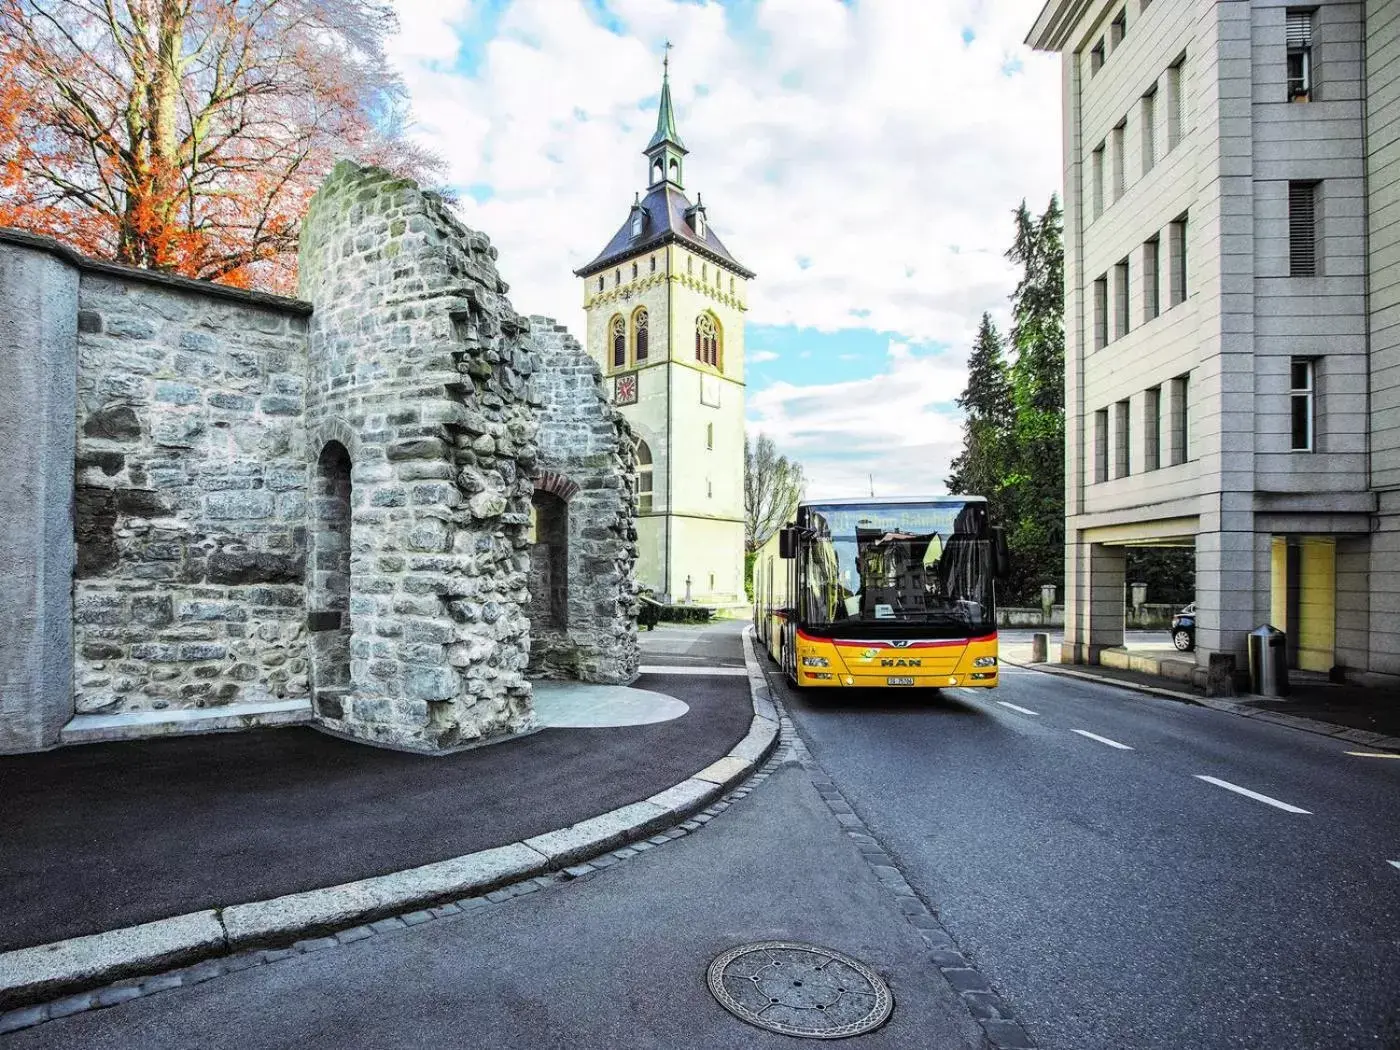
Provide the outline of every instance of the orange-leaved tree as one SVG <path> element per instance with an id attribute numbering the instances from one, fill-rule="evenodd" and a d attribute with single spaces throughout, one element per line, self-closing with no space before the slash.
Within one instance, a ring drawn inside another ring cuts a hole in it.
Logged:
<path id="1" fill-rule="evenodd" d="M 373 0 L 0 0 L 0 224 L 58 237 L 88 255 L 235 285 L 287 292 L 294 286 L 296 239 L 308 200 L 338 158 L 348 155 L 419 179 L 436 175 L 442 162 L 405 136 L 405 92 L 384 57 L 384 39 L 396 29 L 392 9 Z"/>

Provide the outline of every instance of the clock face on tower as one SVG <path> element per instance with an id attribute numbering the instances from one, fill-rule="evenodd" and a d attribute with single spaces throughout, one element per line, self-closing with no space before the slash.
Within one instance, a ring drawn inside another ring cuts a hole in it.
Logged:
<path id="1" fill-rule="evenodd" d="M 628 405 L 637 403 L 638 388 L 636 372 L 616 376 L 614 382 L 614 403 L 618 405 Z"/>

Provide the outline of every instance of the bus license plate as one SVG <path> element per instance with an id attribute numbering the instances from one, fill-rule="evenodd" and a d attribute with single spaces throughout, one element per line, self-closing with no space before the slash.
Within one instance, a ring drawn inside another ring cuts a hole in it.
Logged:
<path id="1" fill-rule="evenodd" d="M 910 677 L 887 677 L 887 685 L 892 686 L 914 686 L 914 678 Z"/>

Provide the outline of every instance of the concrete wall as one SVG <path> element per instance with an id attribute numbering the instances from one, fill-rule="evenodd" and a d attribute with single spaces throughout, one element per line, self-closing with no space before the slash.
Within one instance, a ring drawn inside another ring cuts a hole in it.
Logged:
<path id="1" fill-rule="evenodd" d="M 73 432 L 79 278 L 78 268 L 42 247 L 7 237 L 0 241 L 0 444 L 5 456 L 5 499 L 0 504 L 0 656 L 0 753 L 41 749 L 57 743 L 60 730 L 73 713 L 72 575 L 75 559 L 72 524 Z"/>
<path id="2" fill-rule="evenodd" d="M 1366 639 L 1373 672 L 1400 676 L 1400 5 L 1384 0 L 1368 0 L 1365 6 L 1366 125 L 1367 129 L 1366 179 L 1368 192 L 1369 308 L 1371 425 L 1370 429 L 1371 479 L 1378 498 L 1376 528 L 1370 537 L 1368 633 Z"/>
<path id="3" fill-rule="evenodd" d="M 550 615 L 544 579 L 531 592 L 530 673 L 535 676 L 566 677 L 624 685 L 636 679 L 639 660 L 636 626 L 635 440 L 621 413 L 613 408 L 598 365 L 566 331 L 551 318 L 531 317 L 530 343 L 539 360 L 536 381 L 541 406 L 539 451 L 534 470 L 535 486 L 559 498 L 566 518 L 562 551 L 537 544 L 531 549 L 532 569 L 536 560 L 549 559 L 552 589 L 564 596 L 562 615 Z"/>

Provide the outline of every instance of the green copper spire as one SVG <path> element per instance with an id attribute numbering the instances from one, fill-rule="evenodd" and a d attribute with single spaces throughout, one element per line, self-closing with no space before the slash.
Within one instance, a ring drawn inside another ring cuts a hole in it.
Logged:
<path id="1" fill-rule="evenodd" d="M 662 144 L 669 143 L 682 150 L 685 148 L 677 133 L 669 85 L 669 50 L 672 46 L 668 40 L 665 45 L 666 54 L 663 60 L 663 82 L 656 130 L 647 147 L 647 152 Z"/>

